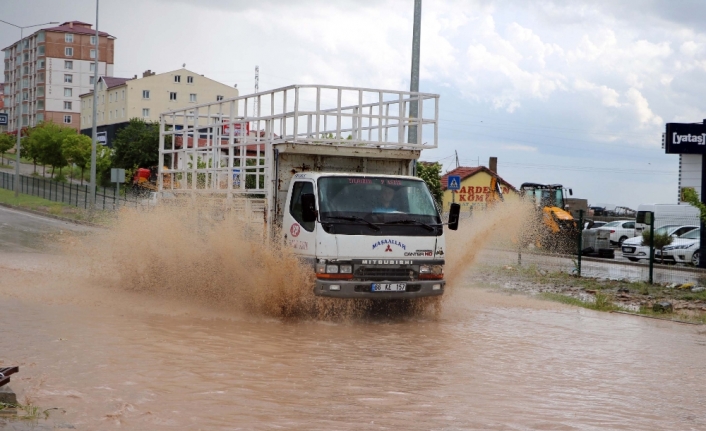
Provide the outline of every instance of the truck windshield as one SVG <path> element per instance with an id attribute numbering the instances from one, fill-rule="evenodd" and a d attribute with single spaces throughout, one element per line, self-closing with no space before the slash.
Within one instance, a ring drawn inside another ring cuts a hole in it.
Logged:
<path id="1" fill-rule="evenodd" d="M 322 223 L 329 222 L 335 233 L 375 235 L 417 235 L 436 235 L 441 233 L 440 218 L 432 197 L 425 183 L 419 180 L 379 177 L 355 177 L 338 176 L 334 177 L 323 177 L 318 180 L 319 204 L 319 212 Z M 377 225 L 381 230 L 371 229 L 370 223 Z"/>

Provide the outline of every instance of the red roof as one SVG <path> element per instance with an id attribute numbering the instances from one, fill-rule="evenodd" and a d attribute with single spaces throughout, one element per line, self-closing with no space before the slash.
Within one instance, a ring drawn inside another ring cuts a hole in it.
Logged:
<path id="1" fill-rule="evenodd" d="M 490 175 L 495 177 L 501 183 L 507 186 L 514 191 L 517 191 L 517 189 L 494 172 L 487 168 L 488 167 L 481 166 L 477 167 L 459 167 L 445 174 L 441 178 L 441 182 L 442 190 L 446 190 L 448 182 L 448 176 L 452 175 L 456 176 L 460 176 L 462 181 L 467 178 L 480 172 L 485 172 Z"/>
<path id="2" fill-rule="evenodd" d="M 106 86 L 108 89 L 125 84 L 125 82 L 132 79 L 133 78 L 128 78 L 110 77 L 105 76 L 100 78 L 105 82 Z"/>
<path id="3" fill-rule="evenodd" d="M 78 21 L 72 21 L 63 23 L 59 26 L 43 29 L 44 31 L 61 32 L 77 34 L 82 34 L 95 35 L 95 30 L 91 28 L 91 24 Z M 113 37 L 107 33 L 98 31 L 100 36 Z M 71 26 L 73 23 L 73 27 Z"/>

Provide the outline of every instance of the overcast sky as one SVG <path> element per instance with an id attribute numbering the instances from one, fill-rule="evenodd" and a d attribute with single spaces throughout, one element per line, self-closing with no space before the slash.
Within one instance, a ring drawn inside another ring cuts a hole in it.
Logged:
<path id="1" fill-rule="evenodd" d="M 706 7 L 703 0 L 623 0 L 557 1 L 423 0 L 420 91 L 441 94 L 439 148 L 423 152 L 422 160 L 441 160 L 446 170 L 455 167 L 455 150 L 462 166 L 487 165 L 489 156 L 499 157 L 499 175 L 517 187 L 524 181 L 561 183 L 574 189 L 574 197 L 588 198 L 591 204 L 606 203 L 635 207 L 646 202 L 677 203 L 678 157 L 661 151 L 661 136 L 666 122 L 699 122 L 706 117 L 706 34 L 702 31 Z M 242 95 L 253 90 L 255 64 L 260 66 L 260 90 L 293 84 L 316 83 L 405 90 L 409 88 L 413 0 L 101 0 L 100 29 L 116 36 L 115 76 L 130 77 L 149 68 L 159 73 L 179 68 L 185 62 L 188 69 L 239 88 Z M 95 21 L 95 0 L 2 0 L 2 19 L 22 26 L 51 21 Z M 19 39 L 19 31 L 0 22 L 0 43 L 4 48 Z"/>

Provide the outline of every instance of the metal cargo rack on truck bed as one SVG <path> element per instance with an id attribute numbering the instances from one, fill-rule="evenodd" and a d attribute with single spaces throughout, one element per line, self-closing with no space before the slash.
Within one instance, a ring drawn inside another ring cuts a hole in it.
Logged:
<path id="1" fill-rule="evenodd" d="M 177 109 L 161 114 L 158 186 L 160 193 L 171 196 L 207 194 L 229 200 L 246 196 L 251 203 L 247 208 L 263 211 L 262 220 L 270 227 L 276 218 L 278 189 L 296 173 L 291 171 L 319 171 L 327 168 L 325 158 L 331 159 L 339 155 L 360 160 L 352 169 L 362 172 L 376 172 L 374 163 L 384 163 L 385 159 L 409 162 L 400 174 L 412 174 L 412 166 L 422 149 L 436 148 L 438 140 L 438 95 L 434 94 L 323 85 L 294 85 L 273 90 Z M 297 155 L 296 154 L 318 155 L 290 170 L 276 169 L 282 154 Z M 416 142 L 407 142 L 409 128 L 417 128 Z M 410 117 L 411 105 L 418 105 L 418 117 Z"/>

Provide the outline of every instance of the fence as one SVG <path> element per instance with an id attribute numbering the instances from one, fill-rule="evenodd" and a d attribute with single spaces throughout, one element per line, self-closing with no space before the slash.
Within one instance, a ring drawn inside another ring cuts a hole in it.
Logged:
<path id="1" fill-rule="evenodd" d="M 706 284 L 706 269 L 700 268 L 700 221 L 698 211 L 688 215 L 673 215 L 652 217 L 653 228 L 647 223 L 639 223 L 634 219 L 621 219 L 594 229 L 584 229 L 585 223 L 577 220 L 576 231 L 566 233 L 568 240 L 562 248 L 553 242 L 547 247 L 533 240 L 522 246 L 492 245 L 481 254 L 481 262 L 494 265 L 535 266 L 541 269 L 571 273 L 579 276 L 652 283 L 693 283 L 701 285 Z"/>
<path id="2" fill-rule="evenodd" d="M 52 201 L 87 209 L 89 204 L 90 187 L 86 185 L 59 182 L 49 179 L 20 175 L 20 193 L 39 197 Z M 100 210 L 114 210 L 118 206 L 139 206 L 140 197 L 129 192 L 122 196 L 118 194 L 114 188 L 97 187 L 96 200 L 96 208 Z M 14 174 L 0 172 L 0 188 L 14 190 L 16 178 Z"/>

